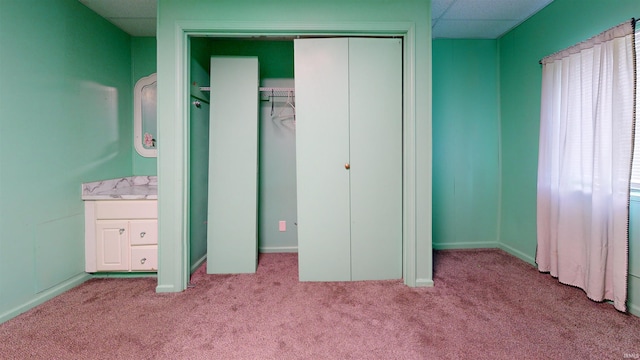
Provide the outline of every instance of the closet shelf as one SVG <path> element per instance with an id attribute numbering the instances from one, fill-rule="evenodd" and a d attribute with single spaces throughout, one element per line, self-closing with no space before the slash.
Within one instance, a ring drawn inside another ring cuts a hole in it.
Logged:
<path id="1" fill-rule="evenodd" d="M 259 90 L 261 92 L 265 92 L 272 93 L 273 91 L 274 96 L 288 96 L 293 94 L 295 90 L 294 88 L 290 87 L 260 87 Z"/>
<path id="2" fill-rule="evenodd" d="M 269 93 L 273 92 L 275 97 L 276 96 L 286 96 L 293 95 L 295 91 L 295 88 L 289 87 L 260 87 L 259 90 L 261 92 L 269 92 Z M 208 86 L 203 86 L 198 88 L 202 91 L 210 91 L 210 87 Z"/>

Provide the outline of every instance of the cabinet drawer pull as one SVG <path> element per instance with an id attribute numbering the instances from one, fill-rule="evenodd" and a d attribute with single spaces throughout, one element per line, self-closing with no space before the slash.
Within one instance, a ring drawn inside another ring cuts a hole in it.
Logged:
<path id="1" fill-rule="evenodd" d="M 140 258 L 140 263 L 143 264 L 145 263 L 147 259 L 146 258 L 142 258 L 141 260 Z"/>
<path id="2" fill-rule="evenodd" d="M 142 238 L 146 235 L 146 232 L 141 232 L 140 235 L 141 239 Z"/>
<path id="3" fill-rule="evenodd" d="M 120 228 L 119 230 L 119 234 L 123 234 L 125 230 L 124 228 Z"/>

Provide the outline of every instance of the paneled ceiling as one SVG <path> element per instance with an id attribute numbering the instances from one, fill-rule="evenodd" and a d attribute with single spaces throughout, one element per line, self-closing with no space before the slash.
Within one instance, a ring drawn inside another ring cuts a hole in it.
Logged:
<path id="1" fill-rule="evenodd" d="M 157 0 L 78 0 L 83 4 L 121 29 L 133 36 L 155 36 L 156 32 Z"/>
<path id="2" fill-rule="evenodd" d="M 498 38 L 552 2 L 554 0 L 432 0 L 432 38 L 493 39 Z M 157 0 L 78 0 L 83 4 L 111 22 L 132 36 L 155 36 L 156 26 Z"/>
<path id="3" fill-rule="evenodd" d="M 554 0 L 432 0 L 432 38 L 444 38 L 493 39 L 498 38 L 533 15 L 553 1 Z"/>

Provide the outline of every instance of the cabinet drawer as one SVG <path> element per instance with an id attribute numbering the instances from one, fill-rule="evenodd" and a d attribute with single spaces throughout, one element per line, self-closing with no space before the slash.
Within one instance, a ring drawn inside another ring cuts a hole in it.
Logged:
<path id="1" fill-rule="evenodd" d="M 119 200 L 117 201 L 95 201 L 95 213 L 96 219 L 157 219 L 157 200 L 136 200 L 124 201 Z"/>
<path id="2" fill-rule="evenodd" d="M 137 246 L 131 247 L 131 256 L 130 260 L 131 264 L 131 271 L 157 271 L 157 246 Z"/>
<path id="3" fill-rule="evenodd" d="M 153 245 L 157 244 L 157 220 L 135 220 L 130 222 L 130 246 L 141 245 Z"/>

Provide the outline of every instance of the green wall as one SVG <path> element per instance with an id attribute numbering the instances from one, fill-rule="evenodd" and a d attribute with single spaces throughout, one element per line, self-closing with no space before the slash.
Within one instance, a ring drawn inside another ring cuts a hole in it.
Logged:
<path id="1" fill-rule="evenodd" d="M 541 70 L 538 59 L 576 43 L 640 14 L 640 3 L 634 0 L 614 2 L 598 1 L 555 0 L 552 4 L 498 40 L 461 40 L 437 39 L 433 41 L 433 247 L 442 249 L 488 247 L 499 247 L 533 264 L 536 250 L 536 192 Z M 635 197 L 631 203 L 631 220 L 629 290 L 629 309 L 636 315 L 640 314 L 640 233 L 640 201 Z"/>
<path id="2" fill-rule="evenodd" d="M 586 39 L 635 16 L 640 16 L 640 2 L 633 0 L 622 0 L 613 2 L 597 0 L 556 0 L 527 21 L 504 36 L 499 40 L 500 58 L 500 75 L 502 170 L 501 219 L 500 240 L 504 247 L 530 262 L 534 261 L 536 246 L 536 192 L 541 80 L 541 65 L 537 62 L 545 56 Z"/>
<path id="3" fill-rule="evenodd" d="M 632 198 L 630 205 L 630 226 L 629 261 L 628 294 L 628 299 L 627 304 L 629 311 L 637 316 L 640 316 L 640 197 L 636 196 Z"/>
<path id="4" fill-rule="evenodd" d="M 146 175 L 156 172 L 155 159 L 141 158 L 132 147 L 132 88 L 136 80 L 155 71 L 157 54 L 173 55 L 171 48 L 158 51 L 154 38 L 131 38 L 75 0 L 23 1 L 0 1 L 0 195 L 0 323 L 87 279 L 84 270 L 83 204 L 80 198 L 80 183 L 135 174 Z M 541 69 L 537 60 L 639 14 L 640 1 L 555 0 L 550 6 L 498 40 L 435 40 L 433 45 L 434 87 L 433 99 L 434 163 L 434 246 L 445 248 L 491 246 L 498 238 L 499 246 L 532 263 L 536 248 L 535 203 Z M 347 5 L 341 2 L 277 1 L 267 4 L 260 1 L 221 1 L 216 4 L 196 0 L 186 7 L 178 1 L 160 0 L 162 27 L 171 37 L 174 19 L 204 19 L 219 11 L 220 18 L 245 21 L 270 19 L 296 21 L 335 18 L 335 22 L 359 20 L 416 20 L 418 33 L 428 31 L 428 11 L 423 10 L 424 1 L 399 1 L 393 4 L 377 4 L 364 11 L 357 1 Z M 639 202 L 631 202 L 630 309 L 640 314 L 640 234 Z M 429 156 L 418 158 L 419 218 L 426 220 L 417 226 L 420 258 L 428 249 L 425 232 L 430 228 L 428 206 L 422 202 L 429 187 Z M 430 67 L 430 52 L 424 48 L 429 39 L 420 35 L 418 78 L 426 80 L 425 66 Z M 425 80 L 417 84 L 422 101 L 417 108 L 421 118 L 430 107 L 431 91 Z M 429 155 L 430 143 L 422 137 L 430 134 L 429 121 L 419 120 L 418 149 Z M 193 79 L 202 79 L 211 51 L 205 43 L 199 73 Z M 207 251 L 197 242 L 191 248 L 192 262 Z M 193 196 L 206 197 L 206 189 L 192 184 Z M 420 274 L 429 274 L 430 261 L 418 264 Z M 176 270 L 170 260 L 166 284 L 170 284 Z M 280 64 L 261 69 L 266 76 Z M 199 224 L 201 233 L 202 219 L 195 217 L 192 221 Z M 202 183 L 202 176 L 190 176 Z M 168 235 L 176 232 L 170 224 Z M 192 132 L 197 130 L 192 117 Z M 170 175 L 166 181 L 176 183 Z"/>
<path id="5" fill-rule="evenodd" d="M 36 0 L 0 1 L 0 230 L 0 323 L 88 279 L 84 271 L 84 209 L 81 197 L 81 183 L 115 177 L 132 175 L 132 124 L 131 45 L 129 36 L 75 0 L 40 1 Z"/>
<path id="6" fill-rule="evenodd" d="M 140 79 L 156 72 L 156 37 L 131 37 L 132 76 L 133 86 Z M 144 176 L 157 174 L 157 158 L 151 158 L 143 157 L 137 153 L 134 148 L 132 155 L 133 167 L 133 175 L 142 175 Z M 132 122 L 131 126 L 133 127 L 133 115 L 131 115 Z M 133 136 L 131 141 L 133 142 Z"/>
<path id="7" fill-rule="evenodd" d="M 294 61 L 293 40 L 267 40 L 221 39 L 210 39 L 210 54 L 213 56 L 255 56 L 259 57 L 259 73 L 260 79 L 282 78 L 291 79 L 294 77 Z"/>
<path id="8" fill-rule="evenodd" d="M 466 40 L 434 39 L 433 45 L 433 247 L 439 249 L 498 247 L 499 166 L 498 61 L 496 40 Z"/>
<path id="9" fill-rule="evenodd" d="M 501 116 L 500 124 L 502 169 L 501 186 L 500 242 L 502 248 L 532 263 L 535 259 L 536 243 L 536 192 L 541 80 L 541 65 L 537 62 L 545 56 L 577 43 L 631 18 L 640 16 L 640 2 L 636 0 L 603 1 L 599 0 L 556 0 L 522 24 L 499 39 L 500 86 Z M 632 228 L 640 224 L 639 219 L 632 219 Z M 636 294 L 635 309 L 639 308 Z M 634 262 L 639 263 L 636 251 Z M 631 292 L 638 292 L 635 284 Z"/>

